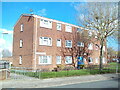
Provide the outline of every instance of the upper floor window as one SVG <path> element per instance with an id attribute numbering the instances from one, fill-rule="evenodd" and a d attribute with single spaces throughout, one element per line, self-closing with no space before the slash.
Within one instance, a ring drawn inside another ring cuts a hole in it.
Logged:
<path id="1" fill-rule="evenodd" d="M 89 45 L 88 43 L 88 48 L 89 50 L 93 50 L 93 44 L 91 42 Z"/>
<path id="2" fill-rule="evenodd" d="M 52 45 L 52 39 L 47 37 L 40 37 L 39 41 L 39 45 L 53 46 Z"/>
<path id="3" fill-rule="evenodd" d="M 24 28 L 24 24 L 21 24 L 20 31 L 23 32 Z"/>
<path id="4" fill-rule="evenodd" d="M 60 47 L 61 47 L 61 39 L 57 39 L 57 46 Z"/>
<path id="5" fill-rule="evenodd" d="M 23 40 L 20 40 L 20 48 L 24 47 L 23 46 Z"/>
<path id="6" fill-rule="evenodd" d="M 92 36 L 92 31 L 88 31 L 88 36 Z"/>
<path id="7" fill-rule="evenodd" d="M 61 64 L 61 56 L 56 56 L 56 64 Z"/>
<path id="8" fill-rule="evenodd" d="M 22 56 L 19 56 L 19 64 L 22 64 Z"/>
<path id="9" fill-rule="evenodd" d="M 61 30 L 61 24 L 59 23 L 57 23 L 57 30 Z"/>
<path id="10" fill-rule="evenodd" d="M 66 56 L 65 59 L 65 63 L 68 64 L 72 64 L 72 56 Z"/>
<path id="11" fill-rule="evenodd" d="M 77 31 L 82 31 L 82 29 L 81 28 L 77 28 Z"/>
<path id="12" fill-rule="evenodd" d="M 77 46 L 82 47 L 84 47 L 84 43 L 83 42 L 79 42 L 78 41 Z"/>
<path id="13" fill-rule="evenodd" d="M 72 32 L 72 26 L 68 25 L 66 25 L 65 31 L 68 32 Z"/>
<path id="14" fill-rule="evenodd" d="M 97 35 L 98 35 L 96 30 L 95 32 L 94 30 L 94 34 L 95 38 L 99 38 L 98 37 Z"/>
<path id="15" fill-rule="evenodd" d="M 52 22 L 47 20 L 41 19 L 40 20 L 40 25 L 41 27 L 50 28 L 51 30 L 52 26 Z"/>
<path id="16" fill-rule="evenodd" d="M 66 40 L 65 46 L 69 48 L 73 47 L 72 46 L 72 41 L 70 40 Z"/>
<path id="17" fill-rule="evenodd" d="M 39 64 L 51 64 L 52 58 L 52 56 L 39 56 Z"/>
<path id="18" fill-rule="evenodd" d="M 99 45 L 97 44 L 95 44 L 95 49 L 98 50 L 99 49 Z"/>

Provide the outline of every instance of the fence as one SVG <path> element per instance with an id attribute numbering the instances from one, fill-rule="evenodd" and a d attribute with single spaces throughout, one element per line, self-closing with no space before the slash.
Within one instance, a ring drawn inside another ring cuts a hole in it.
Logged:
<path id="1" fill-rule="evenodd" d="M 57 70 L 52 71 L 42 70 L 32 70 L 31 68 L 17 67 L 12 67 L 10 71 L 11 73 L 11 79 L 17 79 L 15 80 L 20 79 L 36 79 L 34 78 L 41 79 L 47 78 L 60 77 L 64 77 L 73 76 L 88 75 L 93 74 L 91 75 L 95 74 L 99 74 L 112 73 L 120 73 L 120 63 L 118 67 L 114 65 L 113 66 L 111 65 L 104 65 L 104 66 L 101 72 L 99 72 L 99 66 L 92 65 L 87 67 L 84 69 L 77 70 L 72 68 L 72 70 L 68 68 L 63 70 L 55 71 Z"/>

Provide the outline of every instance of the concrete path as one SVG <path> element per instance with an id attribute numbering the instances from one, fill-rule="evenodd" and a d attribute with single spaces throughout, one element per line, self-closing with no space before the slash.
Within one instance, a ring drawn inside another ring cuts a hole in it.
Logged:
<path id="1" fill-rule="evenodd" d="M 65 85 L 79 83 L 92 82 L 94 81 L 107 80 L 114 78 L 118 78 L 118 74 L 102 74 L 100 75 L 92 75 L 82 76 L 66 77 L 58 78 L 42 79 L 35 79 L 37 78 L 31 79 L 13 80 L 14 79 L 10 80 L 6 80 L 2 81 L 2 88 L 42 88 L 51 87 Z"/>

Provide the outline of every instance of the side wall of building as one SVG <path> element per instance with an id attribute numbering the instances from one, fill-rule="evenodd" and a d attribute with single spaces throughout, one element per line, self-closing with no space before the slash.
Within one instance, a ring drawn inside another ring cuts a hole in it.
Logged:
<path id="1" fill-rule="evenodd" d="M 13 38 L 14 36 L 13 41 L 13 66 L 20 67 L 32 67 L 33 59 L 33 38 L 34 22 L 34 18 L 29 16 L 22 16 L 18 21 L 15 26 L 14 29 L 14 31 Z M 20 40 L 24 41 L 23 42 L 22 44 L 23 44 L 21 48 L 20 47 Z M 18 63 L 20 62 L 20 56 L 23 58 L 21 58 L 22 60 L 22 64 Z M 21 31 L 21 24 L 23 24 L 23 31 Z"/>

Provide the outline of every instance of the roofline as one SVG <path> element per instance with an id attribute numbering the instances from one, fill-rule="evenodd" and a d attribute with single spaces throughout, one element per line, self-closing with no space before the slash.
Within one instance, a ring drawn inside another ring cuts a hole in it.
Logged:
<path id="1" fill-rule="evenodd" d="M 15 25 L 14 24 L 14 28 L 19 21 L 22 16 L 31 16 L 37 18 L 45 19 L 50 20 L 50 21 L 59 23 L 68 25 L 82 29 L 89 30 L 91 29 L 87 29 L 83 27 L 72 24 L 61 21 L 53 19 L 48 18 L 41 16 L 40 16 L 33 14 L 22 14 L 21 13 L 20 18 L 19 17 Z M 91 31 L 93 31 L 92 29 Z"/>

